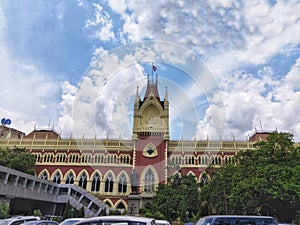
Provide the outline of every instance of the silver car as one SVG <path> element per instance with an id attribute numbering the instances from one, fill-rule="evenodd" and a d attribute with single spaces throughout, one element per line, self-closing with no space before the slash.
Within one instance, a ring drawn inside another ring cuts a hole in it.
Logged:
<path id="1" fill-rule="evenodd" d="M 156 225 L 155 220 L 156 219 L 143 217 L 129 216 L 102 216 L 100 217 L 95 217 L 81 221 L 73 225 Z"/>

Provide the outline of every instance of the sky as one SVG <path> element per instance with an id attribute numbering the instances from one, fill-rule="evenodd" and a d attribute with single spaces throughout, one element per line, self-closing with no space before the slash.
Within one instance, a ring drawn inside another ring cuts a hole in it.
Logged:
<path id="1" fill-rule="evenodd" d="M 0 4 L 0 118 L 10 119 L 12 124 L 6 125 L 29 134 L 34 129 L 53 129 L 65 138 L 115 138 L 130 139 L 132 134 L 133 103 L 137 92 L 143 100 L 147 79 L 158 76 L 160 99 L 164 99 L 167 91 L 170 107 L 170 140 L 184 139 L 189 140 L 246 140 L 256 131 L 276 131 L 293 133 L 295 142 L 300 140 L 300 0 L 256 0 L 250 1 L 228 0 L 178 0 L 160 1 L 110 0 L 105 1 L 57 0 L 50 1 L 34 0 L 22 0 L 18 1 L 2 0 Z M 157 71 L 152 72 L 152 63 L 157 67 Z"/>

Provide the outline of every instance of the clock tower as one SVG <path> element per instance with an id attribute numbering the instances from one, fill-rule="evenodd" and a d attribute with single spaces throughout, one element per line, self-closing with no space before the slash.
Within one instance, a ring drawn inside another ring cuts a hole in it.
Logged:
<path id="1" fill-rule="evenodd" d="M 169 105 L 167 87 L 165 90 L 165 95 L 163 100 L 160 99 L 158 88 L 158 76 L 154 79 L 152 74 L 152 78 L 148 78 L 146 91 L 143 99 L 140 99 L 138 87 L 137 90 L 134 105 L 133 132 L 134 147 L 133 162 L 133 169 L 139 174 L 139 192 L 142 194 L 152 194 L 159 183 L 165 183 L 167 180 L 167 143 L 169 139 Z"/>

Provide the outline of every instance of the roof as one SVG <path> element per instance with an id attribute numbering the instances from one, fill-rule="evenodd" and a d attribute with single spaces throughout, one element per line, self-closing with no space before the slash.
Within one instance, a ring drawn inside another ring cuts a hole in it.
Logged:
<path id="1" fill-rule="evenodd" d="M 266 141 L 267 141 L 267 137 L 272 133 L 270 132 L 265 131 L 259 132 L 256 131 L 249 139 L 250 142 Z"/>
<path id="2" fill-rule="evenodd" d="M 61 137 L 52 129 L 43 129 L 39 130 L 33 130 L 32 132 L 25 136 L 25 138 L 30 138 L 45 139 L 45 138 L 50 139 L 61 139 Z"/>
<path id="3" fill-rule="evenodd" d="M 110 216 L 105 216 L 97 217 L 93 217 L 89 219 L 84 220 L 84 222 L 93 221 L 100 221 L 98 220 L 107 221 L 113 220 L 116 221 L 138 221 L 136 220 L 143 222 L 150 222 L 154 220 L 153 218 L 144 217 L 134 216 L 123 216 L 114 215 Z"/>

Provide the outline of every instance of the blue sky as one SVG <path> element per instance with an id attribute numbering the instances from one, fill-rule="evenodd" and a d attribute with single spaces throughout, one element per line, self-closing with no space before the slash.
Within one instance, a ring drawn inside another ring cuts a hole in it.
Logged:
<path id="1" fill-rule="evenodd" d="M 235 1 L 213 0 L 161 1 L 157 2 L 116 0 L 108 1 L 40 1 L 30 0 L 16 1 L 2 0 L 0 4 L 0 69 L 1 73 L 0 92 L 0 118 L 10 118 L 12 122 L 10 126 L 28 133 L 37 128 L 53 127 L 64 137 L 72 136 L 89 138 L 109 136 L 127 138 L 131 138 L 133 100 L 138 86 L 142 98 L 145 89 L 147 74 L 151 75 L 151 64 L 154 63 L 158 69 L 160 96 L 164 98 L 166 85 L 170 102 L 170 125 L 171 139 L 231 139 L 244 140 L 256 130 L 271 131 L 275 130 L 293 133 L 296 141 L 300 140 L 300 31 L 300 1 L 295 0 Z"/>

